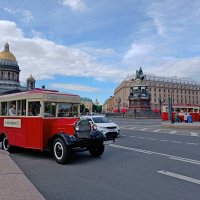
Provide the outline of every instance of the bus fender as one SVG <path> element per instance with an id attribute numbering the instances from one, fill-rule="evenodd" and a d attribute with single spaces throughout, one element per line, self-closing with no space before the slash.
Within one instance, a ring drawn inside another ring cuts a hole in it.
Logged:
<path id="1" fill-rule="evenodd" d="M 61 132 L 63 133 L 58 133 L 53 136 L 49 141 L 49 148 L 51 149 L 53 145 L 54 140 L 59 137 L 60 139 L 61 137 L 67 146 L 71 145 L 75 140 L 76 142 L 76 138 L 72 136 L 69 136 L 68 134 Z"/>
<path id="2" fill-rule="evenodd" d="M 58 133 L 57 136 L 62 138 L 64 141 L 66 145 L 71 145 L 76 139 L 76 138 L 65 133 Z"/>
<path id="3" fill-rule="evenodd" d="M 5 137 L 5 133 L 0 133 L 0 142 L 2 142 L 4 137 Z"/>

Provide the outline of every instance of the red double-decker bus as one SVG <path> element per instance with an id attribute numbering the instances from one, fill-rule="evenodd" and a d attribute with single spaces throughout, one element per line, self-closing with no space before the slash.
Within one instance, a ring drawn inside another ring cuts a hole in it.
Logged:
<path id="1" fill-rule="evenodd" d="M 80 150 L 80 151 L 89 150 L 92 156 L 100 156 L 104 151 L 104 141 L 107 140 L 105 136 L 93 129 L 88 121 L 79 119 L 80 99 L 78 95 L 67 94 L 49 90 L 35 89 L 29 91 L 11 94 L 0 96 L 0 142 L 2 142 L 2 148 L 8 151 L 12 151 L 16 146 L 31 149 L 36 149 L 42 151 L 48 149 L 52 152 L 57 162 L 62 164 L 68 162 L 72 152 Z"/>

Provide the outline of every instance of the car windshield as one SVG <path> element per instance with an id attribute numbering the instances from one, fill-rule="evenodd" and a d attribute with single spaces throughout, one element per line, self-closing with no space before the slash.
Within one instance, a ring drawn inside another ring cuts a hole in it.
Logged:
<path id="1" fill-rule="evenodd" d="M 109 123 L 110 121 L 105 117 L 94 117 L 92 118 L 94 122 L 95 123 Z"/>

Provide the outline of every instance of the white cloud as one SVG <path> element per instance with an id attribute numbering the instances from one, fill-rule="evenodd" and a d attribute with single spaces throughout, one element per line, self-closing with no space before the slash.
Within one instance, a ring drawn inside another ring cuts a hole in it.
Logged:
<path id="1" fill-rule="evenodd" d="M 26 38 L 23 33 L 21 29 L 17 28 L 16 24 L 12 22 L 6 21 L 0 21 L 0 37 L 1 39 L 0 46 L 3 50 L 4 45 L 7 41 L 10 45 L 10 50 L 16 57 L 19 64 L 21 70 L 20 75 L 21 81 L 25 81 L 27 77 L 31 74 L 38 80 L 49 79 L 53 79 L 55 75 L 73 76 L 82 77 L 91 77 L 95 79 L 102 80 L 120 81 L 124 77 L 124 73 L 123 69 L 119 69 L 115 68 L 95 62 L 96 58 L 80 48 L 76 48 L 59 45 L 49 40 L 42 38 L 38 36 L 33 38 Z"/>
<path id="2" fill-rule="evenodd" d="M 86 5 L 83 3 L 83 0 L 62 0 L 63 5 L 70 7 L 71 10 L 74 11 L 82 11 L 87 9 Z"/>
<path id="3" fill-rule="evenodd" d="M 34 19 L 34 18 L 32 14 L 29 10 L 21 10 L 17 9 L 13 10 L 9 8 L 5 7 L 3 10 L 6 12 L 10 13 L 8 14 L 16 15 L 20 15 L 22 18 L 22 20 L 29 23 L 30 21 Z"/>
<path id="4" fill-rule="evenodd" d="M 34 19 L 33 15 L 32 14 L 29 10 L 23 10 L 22 15 L 24 17 L 24 21 L 29 22 Z"/>
<path id="5" fill-rule="evenodd" d="M 148 54 L 150 54 L 148 53 L 152 51 L 152 47 L 148 44 L 146 44 L 140 43 L 142 44 L 137 43 L 133 43 L 131 46 L 131 47 L 126 53 L 124 56 L 124 60 L 131 60 L 137 58 L 139 56 L 143 56 Z"/>
<path id="6" fill-rule="evenodd" d="M 200 57 L 194 57 L 196 58 L 175 59 L 170 61 L 163 64 L 159 67 L 156 67 L 150 70 L 156 72 L 156 74 L 168 76 L 173 76 L 184 77 L 193 78 L 193 80 L 197 80 L 200 81 L 199 75 Z"/>
<path id="7" fill-rule="evenodd" d="M 20 30 L 22 29 L 17 28 L 16 24 L 13 22 L 0 20 L 0 37 L 2 42 L 5 41 L 7 41 L 12 40 L 16 38 L 17 40 L 22 39 L 23 39 L 24 36 L 22 31 Z"/>
<path id="8" fill-rule="evenodd" d="M 16 12 L 16 10 L 13 10 L 9 8 L 5 7 L 3 10 L 11 14 L 15 14 Z"/>
<path id="9" fill-rule="evenodd" d="M 98 88 L 81 85 L 75 84 L 67 84 L 55 83 L 50 85 L 51 88 L 60 89 L 71 90 L 85 92 L 95 92 L 99 90 Z"/>

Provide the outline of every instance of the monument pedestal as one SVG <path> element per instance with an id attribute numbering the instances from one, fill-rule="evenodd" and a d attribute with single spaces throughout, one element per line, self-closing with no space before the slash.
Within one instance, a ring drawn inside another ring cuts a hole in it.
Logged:
<path id="1" fill-rule="evenodd" d="M 140 111 L 149 111 L 151 109 L 150 104 L 150 99 L 141 99 L 141 98 L 139 99 L 129 98 L 129 110 L 132 111 L 137 111 L 135 112 Z"/>

